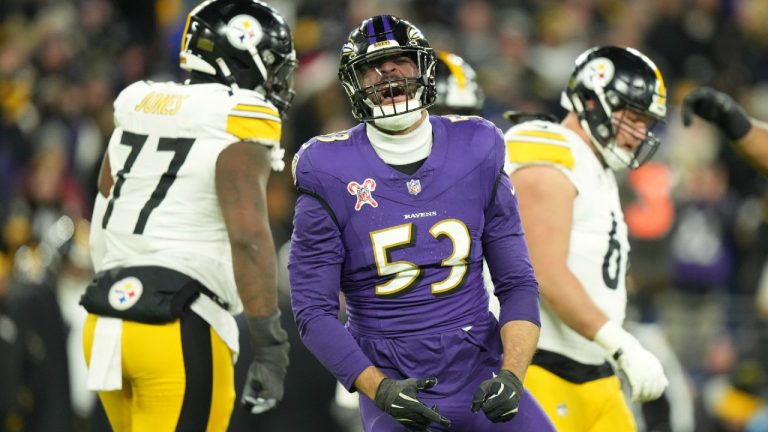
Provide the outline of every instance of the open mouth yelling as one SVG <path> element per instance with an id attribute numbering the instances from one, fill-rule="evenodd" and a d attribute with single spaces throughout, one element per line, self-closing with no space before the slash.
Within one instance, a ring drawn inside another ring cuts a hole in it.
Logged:
<path id="1" fill-rule="evenodd" d="M 384 84 L 379 87 L 377 93 L 381 105 L 390 104 L 394 104 L 398 103 L 403 102 L 407 99 L 407 95 L 404 86 L 398 84 L 394 85 L 390 84 Z"/>

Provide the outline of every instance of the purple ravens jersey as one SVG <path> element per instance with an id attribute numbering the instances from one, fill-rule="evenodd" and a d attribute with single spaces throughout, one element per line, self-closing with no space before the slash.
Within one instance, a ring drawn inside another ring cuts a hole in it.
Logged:
<path id="1" fill-rule="evenodd" d="M 322 137 L 308 144 L 299 155 L 296 172 L 298 190 L 316 194 L 327 203 L 339 223 L 346 256 L 340 286 L 346 298 L 350 327 L 357 332 L 393 336 L 405 334 L 440 332 L 466 322 L 479 312 L 488 309 L 488 297 L 482 286 L 482 242 L 484 211 L 500 171 L 490 144 L 496 143 L 493 127 L 474 120 L 452 123 L 435 116 L 433 152 L 413 175 L 407 175 L 389 166 L 379 158 L 370 144 L 363 126 L 350 130 L 347 134 Z M 472 147 L 473 141 L 487 144 Z"/>
<path id="2" fill-rule="evenodd" d="M 338 331 L 339 289 L 346 301 L 349 332 L 357 336 L 390 338 L 441 333 L 462 328 L 488 315 L 488 297 L 482 279 L 483 258 L 487 259 L 502 308 L 500 322 L 527 320 L 538 324 L 538 288 L 527 253 L 513 188 L 503 170 L 505 145 L 500 131 L 491 122 L 475 117 L 451 116 L 430 116 L 433 132 L 433 151 L 413 175 L 404 174 L 382 162 L 369 142 L 363 124 L 344 132 L 317 137 L 304 145 L 294 159 L 294 178 L 300 194 L 296 207 L 289 268 L 294 312 L 303 340 L 314 354 L 350 389 L 356 376 L 371 363 L 346 331 Z"/>

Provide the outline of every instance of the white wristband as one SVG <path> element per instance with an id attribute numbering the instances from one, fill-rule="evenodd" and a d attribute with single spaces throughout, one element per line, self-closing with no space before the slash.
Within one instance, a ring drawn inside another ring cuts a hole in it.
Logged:
<path id="1" fill-rule="evenodd" d="M 598 344 L 612 357 L 628 341 L 635 339 L 618 324 L 609 320 L 595 333 L 594 341 Z"/>

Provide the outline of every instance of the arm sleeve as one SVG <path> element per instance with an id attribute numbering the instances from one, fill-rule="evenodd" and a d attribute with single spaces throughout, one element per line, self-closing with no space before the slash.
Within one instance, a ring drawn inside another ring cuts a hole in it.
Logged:
<path id="1" fill-rule="evenodd" d="M 297 201 L 294 219 L 294 225 L 288 269 L 291 286 L 291 298 L 294 315 L 303 343 L 318 359 L 348 390 L 352 391 L 355 379 L 372 363 L 365 355 L 338 318 L 339 308 L 340 278 L 345 253 L 339 229 L 320 198 L 302 192 Z"/>
<path id="2" fill-rule="evenodd" d="M 499 322 L 502 327 L 506 322 L 516 320 L 525 320 L 540 326 L 539 309 L 539 290 L 525 240 L 516 197 L 510 179 L 502 170 L 504 157 L 502 153 L 496 167 L 499 172 L 489 204 L 485 212 L 486 223 L 482 241 L 485 256 L 500 304 Z"/>

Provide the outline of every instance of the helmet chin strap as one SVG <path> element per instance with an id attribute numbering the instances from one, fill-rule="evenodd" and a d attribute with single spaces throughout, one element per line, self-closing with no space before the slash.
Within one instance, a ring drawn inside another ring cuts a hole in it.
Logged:
<path id="1" fill-rule="evenodd" d="M 261 57 L 257 51 L 255 46 L 248 46 L 248 50 L 252 57 L 262 77 L 262 81 L 266 84 L 268 77 L 268 73 L 266 68 L 261 58 Z"/>
<path id="2" fill-rule="evenodd" d="M 374 112 L 380 113 L 380 117 L 374 118 L 373 121 L 374 125 L 383 130 L 397 132 L 407 129 L 421 119 L 423 109 L 420 109 L 421 105 L 421 95 L 423 92 L 423 88 L 419 88 L 416 92 L 414 98 L 394 104 L 374 105 L 366 99 L 366 103 L 373 108 Z"/>
<path id="3" fill-rule="evenodd" d="M 631 152 L 618 147 L 614 134 L 607 144 L 603 145 L 594 137 L 594 133 L 586 119 L 583 115 L 579 115 L 579 123 L 583 129 L 587 132 L 593 145 L 600 154 L 603 160 L 608 167 L 615 171 L 621 171 L 631 167 L 634 168 L 636 163 Z M 585 108 L 581 101 L 576 95 L 568 97 L 564 91 L 561 95 L 561 106 L 569 111 L 573 111 L 577 113 L 584 112 Z M 602 89 L 595 88 L 595 92 L 600 100 L 601 105 L 605 106 L 606 103 Z"/>
<path id="4" fill-rule="evenodd" d="M 416 123 L 422 116 L 422 109 L 414 110 L 398 114 L 395 113 L 405 110 L 406 105 L 411 106 L 420 106 L 419 100 L 411 100 L 411 101 L 381 106 L 381 109 L 386 117 L 373 119 L 373 123 L 381 129 L 389 131 L 401 131 L 407 129 Z"/>
<path id="5" fill-rule="evenodd" d="M 231 88 L 235 90 L 239 88 L 234 77 L 225 62 L 220 56 L 215 60 L 221 71 L 224 78 Z"/>

